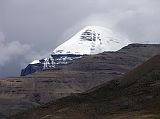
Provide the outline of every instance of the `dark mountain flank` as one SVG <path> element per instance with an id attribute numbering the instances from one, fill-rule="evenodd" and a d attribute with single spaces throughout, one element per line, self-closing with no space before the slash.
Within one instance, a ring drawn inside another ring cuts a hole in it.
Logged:
<path id="1" fill-rule="evenodd" d="M 134 68 L 155 55 L 160 53 L 160 44 L 131 44 L 127 46 L 116 52 L 106 52 L 99 54 L 95 55 L 91 55 L 85 56 L 81 58 L 70 62 L 70 63 L 59 68 L 47 70 L 41 70 L 34 73 L 30 75 L 19 77 L 11 77 L 4 79 L 0 80 L 0 118 L 4 117 L 26 110 L 26 109 L 36 107 L 52 100 L 55 100 L 66 96 L 73 95 L 84 92 L 109 81 L 120 77 L 130 70 Z"/>
<path id="2" fill-rule="evenodd" d="M 33 109 L 27 111 L 13 116 L 8 119 L 159 119 L 160 117 L 160 60 L 160 55 L 157 55 L 136 68 L 130 71 L 121 77 L 110 81 L 104 84 L 94 88 L 91 90 L 81 94 L 73 95 L 59 99 L 59 100 L 48 103 L 40 107 Z"/>

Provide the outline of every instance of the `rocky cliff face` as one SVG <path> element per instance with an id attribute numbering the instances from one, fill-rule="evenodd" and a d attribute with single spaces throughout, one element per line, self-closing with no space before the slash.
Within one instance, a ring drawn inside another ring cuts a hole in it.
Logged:
<path id="1" fill-rule="evenodd" d="M 33 74 L 21 77 L 11 77 L 6 79 L 0 80 L 0 107 L 1 118 L 18 112 L 43 103 L 76 93 L 80 93 L 90 89 L 96 86 L 108 81 L 119 77 L 131 69 L 142 63 L 153 56 L 160 53 L 160 44 L 131 44 L 127 46 L 116 52 L 105 52 L 97 55 L 85 56 L 80 59 L 75 60 L 70 62 L 69 64 L 65 65 L 61 68 L 53 69 L 48 69 L 34 73 Z"/>

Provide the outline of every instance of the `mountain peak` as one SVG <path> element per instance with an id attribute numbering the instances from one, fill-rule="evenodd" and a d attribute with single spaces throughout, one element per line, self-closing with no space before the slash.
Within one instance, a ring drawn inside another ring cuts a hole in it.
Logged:
<path id="1" fill-rule="evenodd" d="M 123 38 L 115 33 L 114 34 L 112 30 L 99 26 L 87 26 L 81 30 L 71 38 L 56 48 L 53 52 L 53 54 L 82 54 L 80 55 L 89 54 L 97 54 L 106 51 L 116 51 L 132 42 L 129 41 L 129 40 Z"/>
<path id="2" fill-rule="evenodd" d="M 84 30 L 88 29 L 95 30 L 99 29 L 100 31 L 100 29 L 103 30 L 107 30 L 111 32 L 113 32 L 109 29 L 101 26 L 87 26 L 83 28 Z"/>

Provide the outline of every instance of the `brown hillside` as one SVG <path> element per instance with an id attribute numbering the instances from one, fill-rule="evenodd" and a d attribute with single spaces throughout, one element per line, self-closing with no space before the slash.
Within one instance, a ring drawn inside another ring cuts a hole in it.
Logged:
<path id="1" fill-rule="evenodd" d="M 31 75 L 23 77 L 12 77 L 1 80 L 0 81 L 0 118 L 4 118 L 15 113 L 31 108 L 41 105 L 44 103 L 64 97 L 73 94 L 81 93 L 93 88 L 106 82 L 122 76 L 124 74 L 131 69 L 142 63 L 160 52 L 160 44 L 131 44 L 127 46 L 116 52 L 106 52 L 99 54 L 91 56 L 86 56 L 81 59 L 76 60 L 65 66 L 61 69 L 51 70 L 39 71 Z"/>
<path id="2" fill-rule="evenodd" d="M 8 119 L 159 119 L 160 117 L 160 60 L 160 55 L 157 55 L 133 70 L 132 70 L 119 79 L 110 81 L 107 83 L 95 88 L 91 91 L 82 94 L 70 96 L 65 98 L 60 99 L 54 102 L 46 104 L 46 105 L 39 108 L 30 110 L 26 112 L 16 115 Z"/>

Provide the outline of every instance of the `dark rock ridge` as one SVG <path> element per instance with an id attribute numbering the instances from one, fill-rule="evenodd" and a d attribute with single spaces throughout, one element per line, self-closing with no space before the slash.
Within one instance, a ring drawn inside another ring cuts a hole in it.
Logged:
<path id="1" fill-rule="evenodd" d="M 59 68 L 64 65 L 70 63 L 70 61 L 77 59 L 82 57 L 82 55 L 72 54 L 53 54 L 48 58 L 46 58 L 39 60 L 39 63 L 29 64 L 26 68 L 22 69 L 21 74 L 21 76 L 25 76 L 33 73 L 39 70 L 52 69 Z"/>
<path id="2" fill-rule="evenodd" d="M 21 74 L 21 76 L 25 76 L 33 73 L 39 70 L 42 70 L 44 65 L 42 63 L 39 63 L 35 64 L 30 64 L 24 69 L 22 69 Z"/>
<path id="3" fill-rule="evenodd" d="M 139 65 L 153 56 L 160 53 L 160 44 L 132 44 L 127 46 L 116 52 L 106 52 L 99 54 L 95 55 L 85 56 L 76 60 L 71 60 L 68 65 L 64 65 L 60 68 L 54 69 L 41 70 L 29 75 L 21 77 L 12 77 L 1 80 L 0 81 L 0 114 L 6 116 L 25 110 L 34 106 L 40 105 L 46 102 L 57 99 L 73 94 L 81 93 L 106 82 L 122 76 L 125 73 Z"/>

